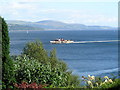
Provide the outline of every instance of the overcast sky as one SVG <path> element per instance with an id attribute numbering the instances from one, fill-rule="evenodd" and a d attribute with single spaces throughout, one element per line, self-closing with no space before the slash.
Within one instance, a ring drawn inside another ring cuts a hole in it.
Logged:
<path id="1" fill-rule="evenodd" d="M 55 20 L 64 22 L 69 23 L 78 23 L 88 25 L 92 25 L 109 26 L 115 26 L 115 28 L 118 24 L 118 0 L 84 0 L 84 2 L 80 0 L 1 0 L 0 3 L 0 16 L 4 17 L 7 20 L 17 20 L 30 21 L 37 22 L 35 21 L 48 20 Z"/>

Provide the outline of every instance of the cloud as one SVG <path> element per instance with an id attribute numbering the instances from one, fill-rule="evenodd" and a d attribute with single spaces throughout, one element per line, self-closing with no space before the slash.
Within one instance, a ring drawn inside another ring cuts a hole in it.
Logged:
<path id="1" fill-rule="evenodd" d="M 11 2 L 9 3 L 4 3 L 1 5 L 0 6 L 0 11 L 1 15 L 5 17 L 7 19 L 19 20 L 32 21 L 46 20 L 49 19 L 62 21 L 70 23 L 78 23 L 90 25 L 95 25 L 93 24 L 102 25 L 114 25 L 116 26 L 118 21 L 117 18 L 118 17 L 113 16 L 116 14 L 111 15 L 99 12 L 92 9 L 78 8 L 73 7 L 73 8 L 66 7 L 62 8 L 58 6 L 59 7 L 55 6 L 47 6 L 50 4 L 45 5 L 46 3 L 42 4 L 44 3 L 36 3 L 20 2 Z"/>
<path id="2" fill-rule="evenodd" d="M 26 17 L 31 14 L 30 13 L 30 12 L 35 9 L 34 6 L 27 4 L 23 4 L 15 2 L 10 2 L 12 3 L 5 3 L 1 5 L 0 6 L 0 10 L 1 16 L 2 16 L 6 19 L 21 19 Z"/>
<path id="3" fill-rule="evenodd" d="M 97 25 L 110 26 L 108 25 L 113 26 L 111 25 L 116 26 L 118 25 L 118 18 L 114 16 L 107 16 L 100 14 L 90 14 L 78 12 L 77 13 L 73 13 L 67 17 L 64 21 L 64 22 L 71 23 L 79 23 L 89 25 Z"/>

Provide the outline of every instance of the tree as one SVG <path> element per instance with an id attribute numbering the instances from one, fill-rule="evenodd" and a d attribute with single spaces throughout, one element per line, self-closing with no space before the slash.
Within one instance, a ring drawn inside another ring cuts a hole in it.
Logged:
<path id="1" fill-rule="evenodd" d="M 2 84 L 3 88 L 10 88 L 9 85 L 10 87 L 13 83 L 14 79 L 14 71 L 13 62 L 11 58 L 10 57 L 9 52 L 10 54 L 9 49 L 10 47 L 9 42 L 8 27 L 4 19 L 0 17 L 0 18 L 2 22 L 2 78 L 3 86 Z"/>
<path id="2" fill-rule="evenodd" d="M 56 49 L 52 49 L 54 50 L 50 51 L 50 54 L 48 53 L 47 52 L 43 47 L 42 43 L 39 41 L 35 41 L 37 42 L 31 42 L 27 44 L 26 45 L 24 49 L 23 48 L 22 58 L 20 57 L 18 57 L 18 61 L 19 60 L 16 64 L 16 67 L 18 63 L 19 64 L 20 61 L 22 65 L 18 65 L 18 66 L 22 67 L 20 68 L 18 67 L 19 70 L 16 69 L 16 72 L 19 72 L 19 74 L 16 74 L 21 76 L 23 75 L 24 77 L 24 80 L 32 81 L 33 78 L 37 78 L 37 80 L 33 79 L 36 81 L 45 82 L 42 84 L 46 84 L 45 83 L 53 86 L 54 87 L 76 87 L 80 85 L 80 81 L 78 77 L 79 76 L 74 75 L 73 76 L 71 71 L 69 71 L 69 70 L 66 63 L 61 60 L 58 59 L 56 55 Z M 31 69 L 32 70 L 36 70 L 36 69 L 38 70 L 36 74 L 32 71 L 30 72 L 33 72 L 33 74 L 31 73 L 28 74 L 32 77 L 30 79 L 26 78 L 28 76 L 26 72 L 28 72 L 24 70 L 28 70 L 30 71 L 30 68 L 33 66 L 27 66 L 29 65 L 33 65 L 34 69 Z M 24 55 L 26 55 L 28 58 L 25 59 Z M 41 65 L 39 64 L 43 65 L 38 68 L 38 65 L 39 65 Z M 35 63 L 35 61 L 38 64 L 37 67 Z M 23 61 L 24 62 L 26 63 L 24 65 Z M 34 64 L 32 63 L 33 61 L 34 63 Z M 27 69 L 24 68 L 28 67 L 27 68 Z M 25 72 L 24 75 L 23 72 Z M 15 61 L 17 61 L 16 59 Z M 22 60 L 23 62 L 21 62 Z M 20 74 L 21 72 L 22 74 Z M 26 76 L 24 76 L 25 74 Z M 18 81 L 20 81 L 19 79 Z M 43 74 L 40 74 L 41 73 Z"/>
<path id="3" fill-rule="evenodd" d="M 10 48 L 9 44 L 9 40 L 8 31 L 8 27 L 4 19 L 2 18 L 1 17 L 2 21 L 2 59 L 3 63 L 2 61 L 3 65 L 5 61 L 6 63 L 6 59 L 7 61 L 9 57 L 9 46 Z"/>
<path id="4" fill-rule="evenodd" d="M 25 48 L 23 49 L 23 53 L 21 54 L 26 54 L 27 56 L 32 57 L 36 59 L 40 62 L 42 63 L 46 63 L 49 58 L 48 57 L 47 51 L 44 49 L 42 43 L 39 41 L 35 41 L 37 42 L 31 42 L 26 44 Z"/>
<path id="5" fill-rule="evenodd" d="M 56 49 L 52 49 L 54 50 L 50 51 L 50 58 L 49 58 L 52 65 L 52 67 L 56 66 L 56 64 L 58 61 L 57 57 L 56 56 Z"/>

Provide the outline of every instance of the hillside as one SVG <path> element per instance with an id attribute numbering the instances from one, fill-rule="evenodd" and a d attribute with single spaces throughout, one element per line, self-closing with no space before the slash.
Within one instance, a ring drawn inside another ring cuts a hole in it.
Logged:
<path id="1" fill-rule="evenodd" d="M 27 31 L 32 30 L 43 30 L 45 29 L 41 28 L 30 26 L 24 25 L 14 24 L 9 24 L 8 26 L 10 31 L 11 30 L 13 31 L 18 30 L 29 30 Z"/>
<path id="2" fill-rule="evenodd" d="M 10 32 L 12 30 L 16 31 L 17 30 L 41 30 L 39 31 L 44 30 L 113 30 L 117 29 L 117 28 L 106 26 L 89 26 L 82 24 L 74 24 L 64 23 L 59 21 L 47 20 L 35 22 L 31 22 L 21 21 L 13 20 L 9 20 L 7 21 L 9 28 Z"/>

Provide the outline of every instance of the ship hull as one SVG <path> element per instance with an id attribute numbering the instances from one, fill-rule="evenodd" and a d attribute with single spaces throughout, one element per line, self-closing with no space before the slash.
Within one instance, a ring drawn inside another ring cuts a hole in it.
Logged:
<path id="1" fill-rule="evenodd" d="M 65 40 L 67 41 L 50 41 L 50 43 L 55 44 L 67 43 L 73 43 L 75 41 L 69 41 Z"/>

